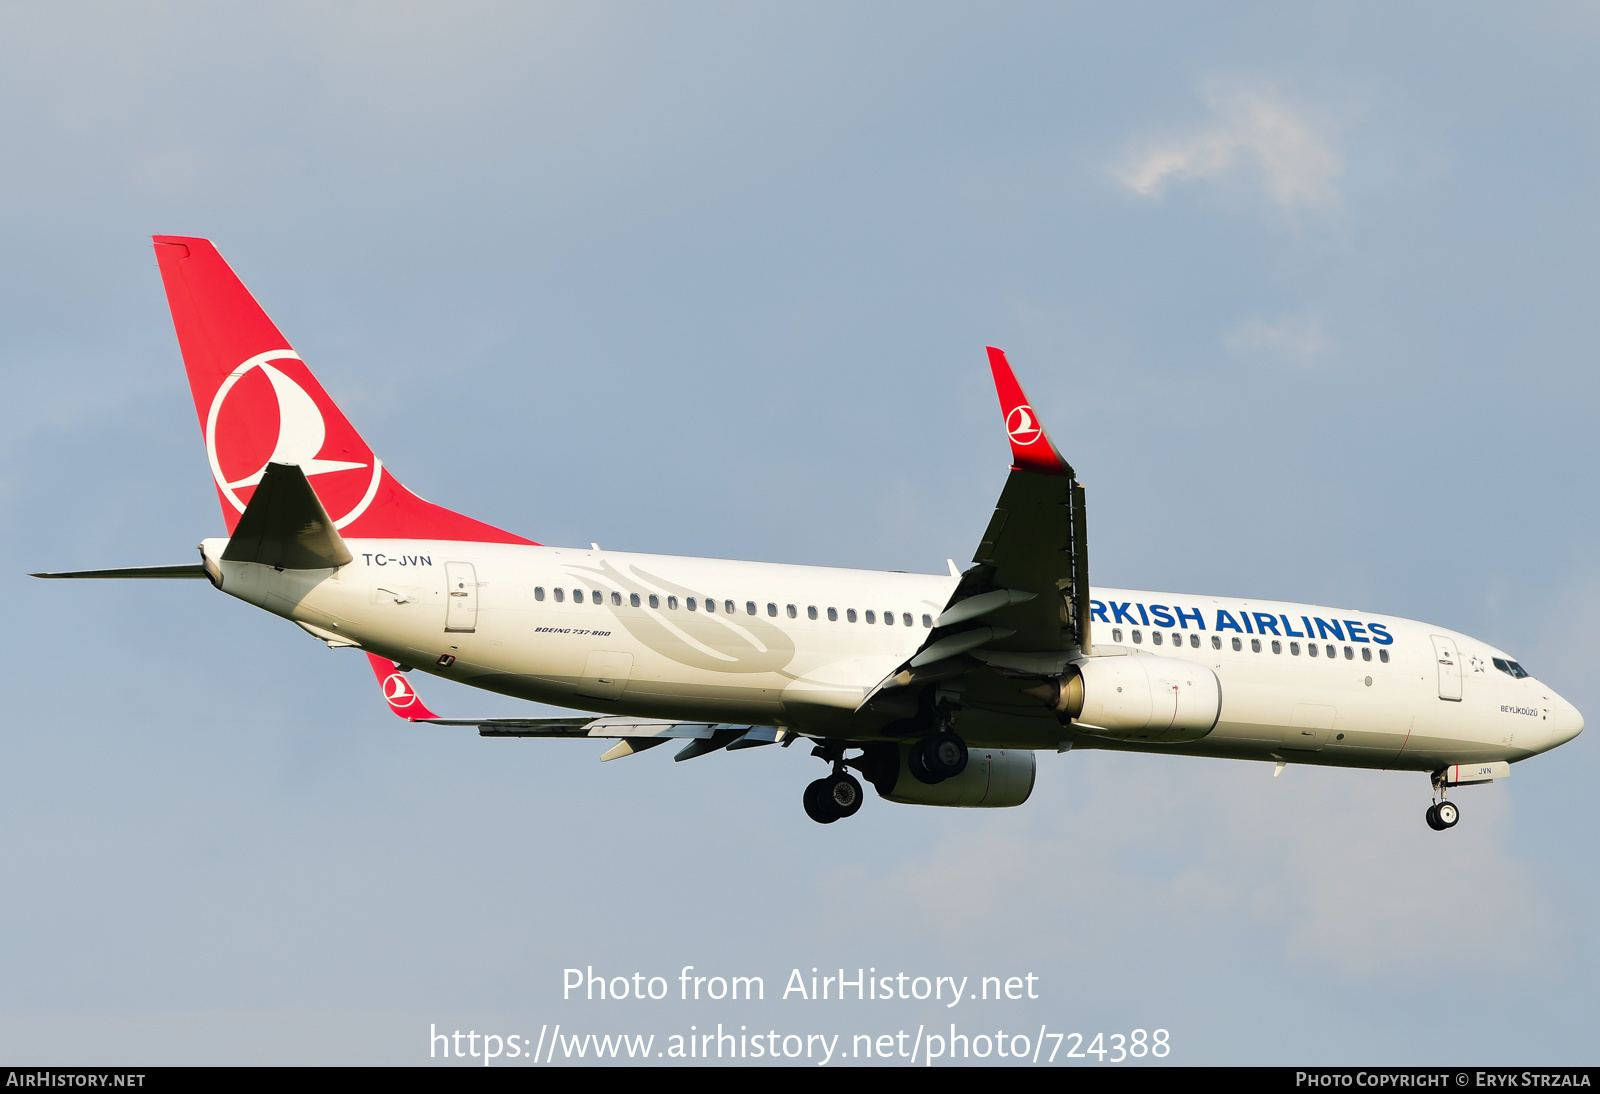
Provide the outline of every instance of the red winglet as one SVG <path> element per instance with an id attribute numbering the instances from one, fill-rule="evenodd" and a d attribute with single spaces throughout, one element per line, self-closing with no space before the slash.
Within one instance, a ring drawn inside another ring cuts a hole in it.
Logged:
<path id="1" fill-rule="evenodd" d="M 368 652 L 367 656 L 390 708 L 397 716 L 410 721 L 436 718 L 435 714 L 427 708 L 404 674 L 400 672 L 396 663 Z"/>
<path id="2" fill-rule="evenodd" d="M 528 544 L 532 541 L 425 501 L 407 490 L 376 456 L 324 390 L 290 344 L 207 239 L 156 235 L 153 242 L 227 527 L 231 535 L 268 462 L 298 464 L 345 538 L 435 539 Z"/>
<path id="3" fill-rule="evenodd" d="M 1075 473 L 1058 453 L 1015 377 L 1003 351 L 994 347 L 986 347 L 1006 427 L 1016 469 L 1070 477 Z"/>

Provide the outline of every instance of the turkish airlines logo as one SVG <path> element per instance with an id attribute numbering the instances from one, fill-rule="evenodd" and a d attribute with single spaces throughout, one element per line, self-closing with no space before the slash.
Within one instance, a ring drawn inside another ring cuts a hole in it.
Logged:
<path id="1" fill-rule="evenodd" d="M 364 460 L 334 459 L 322 455 L 328 444 L 328 425 L 322 409 L 310 392 L 274 362 L 302 361 L 295 352 L 285 349 L 256 355 L 235 368 L 221 384 L 213 398 L 206 420 L 205 440 L 213 476 L 224 498 L 242 514 L 248 502 L 238 492 L 258 485 L 268 463 L 297 464 L 308 478 L 327 476 L 312 485 L 337 528 L 343 529 L 370 506 L 381 479 L 382 465 L 345 423 L 346 437 L 334 437 L 334 454 L 365 456 Z M 271 421 L 276 417 L 276 434 L 272 434 Z"/>
<path id="2" fill-rule="evenodd" d="M 400 672 L 394 672 L 384 679 L 382 686 L 385 697 L 390 706 L 397 711 L 402 711 L 418 702 L 418 695 Z"/>
<path id="3" fill-rule="evenodd" d="M 1016 407 L 1008 414 L 1006 424 L 1009 437 L 1016 444 L 1020 446 L 1031 445 L 1040 439 L 1043 433 L 1030 406 L 1024 404 Z"/>

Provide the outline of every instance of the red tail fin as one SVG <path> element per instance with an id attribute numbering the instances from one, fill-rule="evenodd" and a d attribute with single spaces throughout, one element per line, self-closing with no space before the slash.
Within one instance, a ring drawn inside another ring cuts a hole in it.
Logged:
<path id="1" fill-rule="evenodd" d="M 381 463 L 208 240 L 155 235 L 155 249 L 225 519 L 230 535 L 269 462 L 298 464 L 336 525 L 345 537 L 443 539 L 527 544 L 533 542 L 425 501 L 408 491 Z"/>
<path id="2" fill-rule="evenodd" d="M 408 720 L 429 719 L 436 717 L 425 705 L 398 666 L 393 662 L 368 652 L 367 656 L 389 706 L 397 716 Z"/>

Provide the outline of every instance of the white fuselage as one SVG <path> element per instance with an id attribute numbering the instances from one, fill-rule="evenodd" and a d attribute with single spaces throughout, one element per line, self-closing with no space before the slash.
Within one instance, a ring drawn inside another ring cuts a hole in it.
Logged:
<path id="1" fill-rule="evenodd" d="M 956 577 L 460 541 L 348 541 L 354 561 L 338 570 L 282 571 L 251 563 L 220 562 L 223 591 L 304 625 L 320 638 L 346 642 L 438 675 L 519 698 L 614 714 L 785 726 L 809 733 L 864 741 L 879 736 L 883 721 L 855 713 L 871 691 L 918 650 L 957 585 Z M 1309 605 L 1098 588 L 1092 591 L 1094 653 L 1165 656 L 1200 662 L 1217 674 L 1223 694 L 1219 719 L 1209 735 L 1180 745 L 1133 744 L 1082 734 L 1044 712 L 964 711 L 958 729 L 972 744 L 1018 748 L 1099 747 L 1362 767 L 1432 770 L 1449 764 L 1520 760 L 1569 740 L 1583 728 L 1580 714 L 1545 684 L 1494 667 L 1510 656 L 1466 635 L 1406 619 Z M 220 559 L 225 539 L 202 544 L 208 559 Z"/>

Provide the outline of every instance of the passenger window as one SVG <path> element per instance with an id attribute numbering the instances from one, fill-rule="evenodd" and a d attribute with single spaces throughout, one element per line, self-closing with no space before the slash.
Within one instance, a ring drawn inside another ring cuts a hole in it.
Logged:
<path id="1" fill-rule="evenodd" d="M 564 590 L 558 587 L 553 590 L 555 602 L 564 602 L 565 596 Z"/>
<path id="2" fill-rule="evenodd" d="M 686 610 L 693 611 L 697 610 L 697 603 L 696 598 L 692 597 L 686 598 Z"/>
<path id="3" fill-rule="evenodd" d="M 716 610 L 716 602 L 714 598 L 706 598 L 704 602 L 705 611 L 709 613 L 714 613 Z"/>
<path id="4" fill-rule="evenodd" d="M 902 613 L 902 626 L 910 627 L 914 625 L 912 613 Z"/>
<path id="5" fill-rule="evenodd" d="M 611 599 L 613 606 L 620 606 L 622 602 L 621 593 L 614 591 L 611 594 Z"/>
<path id="6" fill-rule="evenodd" d="M 1282 651 L 1282 646 L 1281 642 L 1277 640 L 1272 640 L 1271 645 L 1272 653 L 1281 655 Z"/>
<path id="7" fill-rule="evenodd" d="M 864 614 L 865 622 L 869 624 L 874 624 L 876 621 L 875 611 L 871 610 L 866 610 Z"/>
<path id="8" fill-rule="evenodd" d="M 886 611 L 883 615 L 884 624 L 888 626 L 894 625 L 895 619 L 895 614 L 891 611 Z"/>
<path id="9" fill-rule="evenodd" d="M 747 602 L 746 607 L 747 615 L 754 616 L 757 614 L 757 607 L 755 602 Z"/>
<path id="10" fill-rule="evenodd" d="M 1119 628 L 1114 628 L 1112 632 L 1112 640 L 1116 643 L 1121 643 L 1123 640 L 1123 631 Z"/>
<path id="11" fill-rule="evenodd" d="M 545 589 L 542 587 L 535 587 L 534 592 L 535 601 L 544 601 L 545 597 Z"/>
<path id="12" fill-rule="evenodd" d="M 1183 644 L 1183 635 L 1176 633 L 1172 633 L 1171 640 L 1173 645 L 1181 647 Z"/>
<path id="13" fill-rule="evenodd" d="M 1260 653 L 1262 648 L 1260 639 L 1253 638 L 1251 641 L 1251 646 L 1252 652 Z"/>
<path id="14" fill-rule="evenodd" d="M 1138 629 L 1132 629 L 1131 633 L 1132 641 L 1136 644 L 1142 643 L 1142 632 Z"/>
<path id="15" fill-rule="evenodd" d="M 1379 658 L 1381 662 L 1386 663 L 1390 662 L 1389 652 L 1385 649 L 1381 649 L 1379 652 Z"/>
<path id="16" fill-rule="evenodd" d="M 818 619 L 818 610 L 815 605 L 807 607 L 807 619 L 814 620 Z"/>
<path id="17" fill-rule="evenodd" d="M 669 609 L 674 610 L 678 609 L 678 598 L 675 596 L 669 595 L 667 599 L 667 605 Z"/>
<path id="18" fill-rule="evenodd" d="M 1352 646 L 1344 646 L 1344 655 L 1346 660 L 1353 660 L 1354 656 L 1354 652 Z"/>
<path id="19" fill-rule="evenodd" d="M 770 601 L 767 605 L 767 613 L 769 617 L 776 617 L 778 613 L 777 604 Z"/>
<path id="20" fill-rule="evenodd" d="M 658 594 L 650 594 L 648 598 L 649 607 L 653 609 L 659 609 L 660 605 Z"/>
<path id="21" fill-rule="evenodd" d="M 1327 657 L 1331 659 L 1336 657 L 1336 650 L 1335 646 L 1331 644 L 1327 644 L 1325 647 L 1325 653 Z"/>
<path id="22" fill-rule="evenodd" d="M 631 593 L 629 597 L 630 606 L 637 608 L 641 606 L 641 599 L 639 594 L 635 593 Z"/>
<path id="23" fill-rule="evenodd" d="M 931 628 L 933 623 L 931 615 L 927 614 L 922 614 L 922 625 L 926 628 Z"/>
<path id="24" fill-rule="evenodd" d="M 1198 634 L 1194 634 L 1190 636 L 1190 647 L 1198 649 L 1200 646 L 1200 638 Z"/>
<path id="25" fill-rule="evenodd" d="M 1220 650 L 1222 647 L 1221 637 L 1213 635 L 1211 639 L 1211 644 L 1213 649 Z"/>
<path id="26" fill-rule="evenodd" d="M 1158 632 L 1152 632 L 1151 640 L 1154 645 L 1159 645 L 1163 644 L 1163 636 L 1161 632 L 1157 631 Z"/>
<path id="27" fill-rule="evenodd" d="M 584 603 L 584 593 L 582 589 L 572 589 L 572 598 L 574 603 Z"/>
<path id="28" fill-rule="evenodd" d="M 1372 660 L 1372 655 L 1370 647 L 1363 647 L 1361 651 L 1362 659 L 1369 662 Z"/>
<path id="29" fill-rule="evenodd" d="M 736 609 L 735 602 L 728 600 L 724 600 L 724 609 L 726 613 L 731 615 L 736 614 Z"/>
<path id="30" fill-rule="evenodd" d="M 1314 643 L 1307 643 L 1307 652 L 1310 657 L 1317 657 L 1319 654 L 1319 647 Z"/>
<path id="31" fill-rule="evenodd" d="M 1242 651 L 1242 640 L 1238 637 L 1233 637 L 1231 641 L 1232 649 L 1236 652 Z"/>
<path id="32" fill-rule="evenodd" d="M 838 610 L 834 607 L 828 607 L 826 613 L 829 621 L 838 621 Z"/>
<path id="33" fill-rule="evenodd" d="M 788 604 L 786 607 L 787 616 L 792 619 L 797 618 L 798 615 L 796 605 L 792 604 Z"/>
<path id="34" fill-rule="evenodd" d="M 1301 652 L 1300 644 L 1297 642 L 1291 642 L 1289 646 L 1291 655 L 1298 656 Z"/>
<path id="35" fill-rule="evenodd" d="M 857 613 L 855 609 L 847 609 L 846 616 L 848 622 L 853 623 L 857 622 Z"/>

